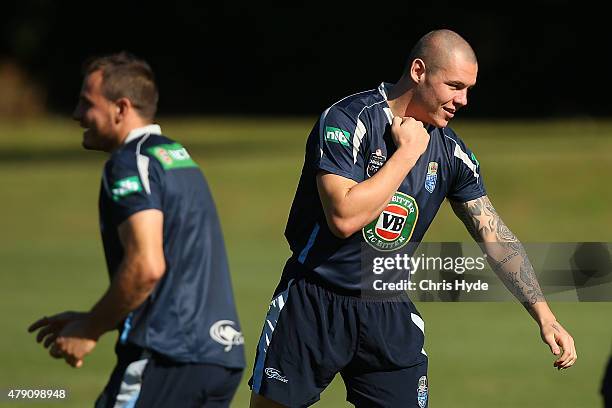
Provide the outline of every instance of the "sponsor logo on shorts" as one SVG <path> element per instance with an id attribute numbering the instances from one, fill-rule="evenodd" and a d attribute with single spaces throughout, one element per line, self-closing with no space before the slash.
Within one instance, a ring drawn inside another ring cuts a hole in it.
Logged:
<path id="1" fill-rule="evenodd" d="M 270 379 L 274 379 L 287 384 L 288 380 L 285 376 L 284 377 L 280 371 L 274 368 L 268 367 L 269 368 L 265 368 L 265 372 L 266 376 Z"/>
<path id="2" fill-rule="evenodd" d="M 197 167 L 197 165 L 193 160 L 185 148 L 180 143 L 175 143 L 171 144 L 162 144 L 147 149 L 147 151 L 155 157 L 161 163 L 164 170 L 168 170 L 180 168 Z"/>
<path id="3" fill-rule="evenodd" d="M 436 162 L 430 162 L 428 165 L 428 169 L 425 180 L 425 188 L 429 193 L 433 193 L 434 190 L 436 185 L 437 179 L 438 163 Z"/>
<path id="4" fill-rule="evenodd" d="M 383 155 L 381 149 L 377 149 L 376 152 L 371 154 L 368 164 L 366 168 L 366 173 L 368 177 L 372 177 L 384 164 L 386 160 L 386 156 Z"/>
<path id="5" fill-rule="evenodd" d="M 113 200 L 118 201 L 122 198 L 127 196 L 131 194 L 139 192 L 143 190 L 138 176 L 132 176 L 116 181 L 113 185 L 111 191 Z"/>
<path id="6" fill-rule="evenodd" d="M 406 194 L 400 192 L 396 192 L 387 206 L 380 215 L 380 216 L 362 229 L 362 233 L 366 242 L 374 248 L 380 251 L 391 251 L 396 250 L 408 243 L 414 231 L 418 217 L 418 206 L 416 200 L 412 197 Z"/>
<path id="7" fill-rule="evenodd" d="M 244 338 L 241 332 L 234 327 L 236 323 L 230 320 L 219 320 L 210 327 L 209 333 L 211 338 L 215 341 L 225 346 L 224 351 L 229 353 L 233 346 L 239 346 L 244 344 Z"/>
<path id="8" fill-rule="evenodd" d="M 428 394 L 427 377 L 425 376 L 421 376 L 418 381 L 417 394 L 417 398 L 418 404 L 420 408 L 424 408 L 427 406 Z"/>
<path id="9" fill-rule="evenodd" d="M 349 141 L 350 137 L 350 133 L 342 129 L 326 126 L 325 129 L 325 139 L 327 142 L 338 143 L 346 147 L 350 147 Z"/>

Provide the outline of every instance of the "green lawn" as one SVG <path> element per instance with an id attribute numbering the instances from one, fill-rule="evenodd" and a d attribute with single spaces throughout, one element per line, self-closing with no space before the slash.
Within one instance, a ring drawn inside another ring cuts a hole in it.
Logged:
<path id="1" fill-rule="evenodd" d="M 0 187 L 2 191 L 0 233 L 2 335 L 0 339 L 0 388 L 63 388 L 69 391 L 69 400 L 51 406 L 74 407 L 91 406 L 114 365 L 113 347 L 114 335 L 106 335 L 82 368 L 77 370 L 50 358 L 26 331 L 28 324 L 42 315 L 70 309 L 88 309 L 108 285 L 97 222 L 97 197 L 104 154 L 80 151 L 80 131 L 77 125 L 57 118 L 34 122 L 0 122 Z M 612 341 L 612 303 L 559 303 L 551 305 L 559 320 L 574 334 L 580 358 L 575 368 L 560 372 L 552 368 L 552 355 L 541 341 L 535 324 L 517 303 L 417 303 L 427 325 L 426 349 L 430 357 L 430 389 L 431 407 L 600 407 L 598 391 Z M 249 395 L 247 383 L 268 301 L 289 251 L 282 234 L 303 161 L 303 145 L 314 119 L 273 119 L 196 118 L 160 120 L 166 134 L 184 143 L 204 170 L 216 200 L 224 230 L 239 313 L 245 336 L 248 368 L 232 406 L 247 407 Z M 612 190 L 607 179 L 612 169 L 612 122 L 583 121 L 506 123 L 457 121 L 455 129 L 478 156 L 489 195 L 507 224 L 523 242 L 612 241 Z M 445 204 L 426 236 L 427 241 L 466 241 L 470 238 Z M 318 407 L 346 407 L 344 386 L 338 378 L 323 395 Z"/>

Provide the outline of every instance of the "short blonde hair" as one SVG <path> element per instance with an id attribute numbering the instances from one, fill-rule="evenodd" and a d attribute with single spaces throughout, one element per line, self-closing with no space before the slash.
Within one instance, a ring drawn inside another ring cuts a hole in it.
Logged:
<path id="1" fill-rule="evenodd" d="M 86 76 L 97 71 L 101 71 L 103 76 L 102 87 L 102 93 L 106 99 L 113 101 L 126 97 L 130 101 L 143 119 L 153 120 L 156 114 L 159 95 L 153 71 L 147 62 L 127 52 L 122 52 L 114 54 L 90 58 L 85 62 L 82 73 Z"/>

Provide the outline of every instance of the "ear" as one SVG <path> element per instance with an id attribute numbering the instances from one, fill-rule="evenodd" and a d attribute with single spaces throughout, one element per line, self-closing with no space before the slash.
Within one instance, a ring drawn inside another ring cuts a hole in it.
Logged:
<path id="1" fill-rule="evenodd" d="M 115 117 L 115 121 L 118 122 L 124 119 L 134 108 L 131 102 L 128 98 L 123 97 L 115 101 L 116 108 Z"/>
<path id="2" fill-rule="evenodd" d="M 417 83 L 421 82 L 424 78 L 424 77 L 426 70 L 425 63 L 422 59 L 418 58 L 417 58 L 412 61 L 412 62 L 410 70 L 410 76 L 415 83 Z"/>

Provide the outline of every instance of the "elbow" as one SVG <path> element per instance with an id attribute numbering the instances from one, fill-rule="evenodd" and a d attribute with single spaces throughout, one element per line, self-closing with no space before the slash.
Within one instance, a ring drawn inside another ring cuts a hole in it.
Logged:
<path id="1" fill-rule="evenodd" d="M 141 270 L 140 277 L 141 285 L 146 288 L 152 288 L 156 286 L 158 282 L 162 279 L 165 274 L 166 270 L 166 265 L 164 259 L 160 260 L 151 260 L 143 262 L 140 269 Z"/>
<path id="2" fill-rule="evenodd" d="M 165 263 L 161 263 L 163 264 L 158 264 L 154 267 L 152 268 L 150 273 L 149 274 L 149 279 L 156 284 L 164 276 L 166 271 L 166 267 Z"/>
<path id="3" fill-rule="evenodd" d="M 346 239 L 350 237 L 357 232 L 358 232 L 361 227 L 358 223 L 351 219 L 344 218 L 332 216 L 328 221 L 328 225 L 332 234 L 338 238 L 342 239 Z"/>

